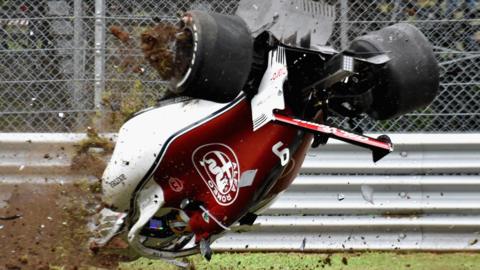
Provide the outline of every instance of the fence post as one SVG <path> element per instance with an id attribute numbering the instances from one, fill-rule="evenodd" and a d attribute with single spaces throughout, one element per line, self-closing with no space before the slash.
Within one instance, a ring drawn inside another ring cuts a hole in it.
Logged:
<path id="1" fill-rule="evenodd" d="M 95 89 L 94 103 L 96 111 L 102 111 L 101 104 L 102 94 L 104 90 L 105 86 L 105 30 L 106 26 L 105 19 L 105 0 L 95 0 L 95 85 L 94 89 Z"/>
<path id="2" fill-rule="evenodd" d="M 78 111 L 87 109 L 85 105 L 84 91 L 85 57 L 85 44 L 83 28 L 83 13 L 82 0 L 74 0 L 74 35 L 73 39 L 74 47 L 73 63 L 74 61 L 73 70 L 73 75 L 74 79 L 73 84 L 73 101 L 74 109 Z M 81 125 L 83 121 L 84 116 L 77 113 L 76 122 L 77 127 Z"/>
<path id="3" fill-rule="evenodd" d="M 341 49 L 343 50 L 347 48 L 349 42 L 348 35 L 348 22 L 347 24 L 348 18 L 348 13 L 349 9 L 348 6 L 348 0 L 341 0 L 340 7 L 340 17 L 341 23 L 340 27 L 341 45 Z"/>

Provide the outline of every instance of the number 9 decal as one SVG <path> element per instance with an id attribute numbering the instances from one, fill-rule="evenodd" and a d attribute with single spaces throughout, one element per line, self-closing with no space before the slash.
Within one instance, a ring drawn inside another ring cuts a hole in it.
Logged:
<path id="1" fill-rule="evenodd" d="M 280 149 L 284 144 L 281 142 L 279 142 L 273 146 L 272 149 L 273 153 L 280 158 L 281 164 L 283 166 L 287 165 L 290 159 L 290 153 L 288 148 L 281 150 Z"/>

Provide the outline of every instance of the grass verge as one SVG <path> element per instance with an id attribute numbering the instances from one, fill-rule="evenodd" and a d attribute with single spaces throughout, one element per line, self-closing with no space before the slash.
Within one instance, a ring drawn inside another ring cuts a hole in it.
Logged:
<path id="1" fill-rule="evenodd" d="M 215 254 L 209 263 L 199 256 L 190 257 L 188 260 L 191 264 L 190 269 L 216 269 L 220 270 L 241 269 L 317 269 L 326 269 L 333 270 L 337 269 L 352 270 L 362 269 L 377 270 L 383 269 L 394 270 L 400 269 L 431 270 L 480 269 L 480 253 L 405 253 L 383 252 L 367 252 L 363 253 L 346 253 L 324 254 L 294 253 L 229 253 Z M 128 270 L 178 269 L 178 268 L 163 262 L 144 259 L 140 259 L 134 262 L 121 264 L 119 269 Z"/>

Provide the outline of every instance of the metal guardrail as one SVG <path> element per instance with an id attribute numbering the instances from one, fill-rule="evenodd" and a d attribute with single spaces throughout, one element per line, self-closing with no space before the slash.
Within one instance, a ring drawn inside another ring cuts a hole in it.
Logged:
<path id="1" fill-rule="evenodd" d="M 274 250 L 307 251 L 330 250 L 389 250 L 393 249 L 412 250 L 480 250 L 480 134 L 397 134 L 391 136 L 397 149 L 378 164 L 372 164 L 370 153 L 362 149 L 333 140 L 326 145 L 309 152 L 300 175 L 286 192 L 254 223 L 254 230 L 242 233 L 230 232 L 215 242 L 215 250 Z M 74 145 L 85 136 L 80 134 L 0 134 L 0 184 L 7 184 L 28 182 L 45 184 L 73 180 L 83 176 L 70 172 L 70 166 Z M 245 228 L 235 227 L 236 232 Z"/>

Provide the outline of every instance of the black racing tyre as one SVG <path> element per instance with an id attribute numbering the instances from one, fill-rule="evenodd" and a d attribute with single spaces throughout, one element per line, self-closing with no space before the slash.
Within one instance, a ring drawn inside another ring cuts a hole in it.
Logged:
<path id="1" fill-rule="evenodd" d="M 438 64 L 434 56 L 432 48 L 429 42 L 426 38 L 417 28 L 412 25 L 404 23 L 399 23 L 368 34 L 357 38 L 352 43 L 349 50 L 357 54 L 361 54 L 367 57 L 382 53 L 386 53 L 391 59 L 380 73 L 380 83 L 376 85 L 372 91 L 373 99 L 373 103 L 367 112 L 369 116 L 377 120 L 383 120 L 392 118 L 415 110 L 426 106 L 432 102 L 437 94 L 439 86 L 439 71 Z"/>
<path id="2" fill-rule="evenodd" d="M 190 31 L 193 42 L 193 54 L 191 58 L 191 62 L 188 69 L 182 77 L 172 83 L 171 90 L 178 94 L 224 103 L 232 100 L 240 93 L 246 82 L 251 68 L 253 57 L 253 38 L 246 24 L 240 17 L 199 11 L 189 11 L 186 16 L 189 18 L 183 25 L 185 31 Z"/>

